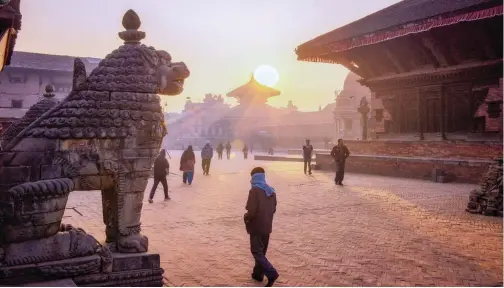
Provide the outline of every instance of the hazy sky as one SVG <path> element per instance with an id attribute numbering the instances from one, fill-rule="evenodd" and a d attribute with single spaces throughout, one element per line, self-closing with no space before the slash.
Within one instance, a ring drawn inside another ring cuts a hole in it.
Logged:
<path id="1" fill-rule="evenodd" d="M 334 90 L 342 88 L 344 78 L 348 71 L 342 66 L 329 64 L 301 62 L 296 60 L 294 49 L 299 45 L 317 36 L 360 18 L 394 3 L 399 0 L 187 0 L 40 0 L 22 0 L 21 11 L 23 15 L 22 26 L 15 50 L 22 51 L 101 58 L 122 44 L 116 33 L 123 30 L 121 23 L 124 12 L 131 8 L 139 14 L 142 22 L 141 30 L 148 35 L 141 43 L 169 52 L 175 61 L 184 61 L 192 72 L 182 95 L 166 98 L 170 111 L 176 112 L 182 110 L 186 96 L 196 100 L 202 99 L 205 93 L 225 94 L 248 81 L 253 70 L 261 64 L 267 64 L 277 68 L 281 80 L 274 87 L 283 93 L 268 102 L 274 106 L 285 106 L 289 99 L 302 110 L 307 111 L 316 109 L 334 101 Z"/>

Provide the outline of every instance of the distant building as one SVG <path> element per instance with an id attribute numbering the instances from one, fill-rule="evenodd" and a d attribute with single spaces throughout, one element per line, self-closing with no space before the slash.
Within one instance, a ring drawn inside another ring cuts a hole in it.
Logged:
<path id="1" fill-rule="evenodd" d="M 206 141 L 212 141 L 216 145 L 220 142 L 224 142 L 238 140 L 258 148 L 262 145 L 266 145 L 262 136 L 267 135 L 269 145 L 273 145 L 277 147 L 299 147 L 307 137 L 322 144 L 324 138 L 332 137 L 334 128 L 332 104 L 316 112 L 300 112 L 290 100 L 286 108 L 275 108 L 266 104 L 268 98 L 279 95 L 280 91 L 260 84 L 252 77 L 247 83 L 228 93 L 228 97 L 236 98 L 240 104 L 232 107 L 224 103 L 224 99 L 219 95 L 206 94 L 203 102 L 197 103 L 187 100 L 184 111 L 176 120 L 168 125 L 167 147 L 180 147 L 190 145 L 202 146 Z"/>
<path id="2" fill-rule="evenodd" d="M 347 140 L 354 140 L 362 138 L 362 115 L 357 110 L 361 99 L 364 97 L 371 103 L 371 91 L 366 87 L 361 85 L 358 81 L 360 77 L 354 73 L 350 72 L 345 79 L 343 90 L 336 95 L 336 105 L 334 109 L 335 133 L 334 138 L 341 138 Z"/>
<path id="3" fill-rule="evenodd" d="M 17 119 L 21 118 L 31 106 L 35 104 L 45 92 L 45 85 L 52 84 L 55 88 L 54 94 L 56 98 L 61 100 L 68 95 L 72 88 L 72 82 L 74 61 L 75 57 L 15 51 L 12 56 L 10 65 L 6 67 L 0 74 L 0 124 L 5 128 Z M 88 74 L 96 67 L 101 59 L 93 58 L 81 58 L 86 66 L 86 70 Z"/>

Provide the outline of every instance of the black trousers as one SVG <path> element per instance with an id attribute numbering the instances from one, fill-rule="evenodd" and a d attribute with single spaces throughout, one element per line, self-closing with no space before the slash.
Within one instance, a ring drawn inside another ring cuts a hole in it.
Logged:
<path id="1" fill-rule="evenodd" d="M 156 189 L 159 183 L 161 182 L 161 184 L 162 184 L 165 197 L 166 198 L 168 198 L 168 185 L 166 177 L 162 177 L 164 178 L 154 178 L 154 183 L 151 190 L 149 197 L 149 199 L 153 199 L 154 195 L 155 195 Z"/>
<path id="2" fill-rule="evenodd" d="M 209 172 L 211 161 L 211 159 L 202 159 L 202 168 L 204 173 L 208 174 Z"/>
<path id="3" fill-rule="evenodd" d="M 312 159 L 310 158 L 304 158 L 304 173 L 306 174 L 308 168 L 309 173 L 311 173 L 311 163 Z"/>
<path id="4" fill-rule="evenodd" d="M 335 181 L 336 183 L 340 183 L 343 181 L 345 172 L 345 161 L 339 161 L 341 162 L 336 162 L 336 172 Z"/>
<path id="5" fill-rule="evenodd" d="M 244 159 L 247 159 L 248 157 L 248 153 L 246 152 L 244 152 Z"/>
<path id="6" fill-rule="evenodd" d="M 218 152 L 218 159 L 222 159 L 222 156 L 223 152 Z"/>
<path id="7" fill-rule="evenodd" d="M 264 235 L 258 234 L 250 234 L 250 249 L 255 261 L 255 264 L 253 270 L 253 275 L 257 278 L 261 278 L 265 276 L 269 279 L 277 276 L 278 274 L 276 270 L 268 260 L 266 257 L 266 254 L 269 242 L 269 234 Z"/>

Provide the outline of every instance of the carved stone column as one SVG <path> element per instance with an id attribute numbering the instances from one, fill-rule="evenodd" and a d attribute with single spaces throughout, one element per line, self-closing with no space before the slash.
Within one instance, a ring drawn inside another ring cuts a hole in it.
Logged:
<path id="1" fill-rule="evenodd" d="M 446 89 L 444 85 L 441 86 L 440 103 L 440 131 L 441 137 L 444 141 L 446 138 L 446 102 Z"/>
<path id="2" fill-rule="evenodd" d="M 358 109 L 357 108 L 358 112 L 362 115 L 362 124 L 363 122 L 362 129 L 362 140 L 367 140 L 367 133 L 368 127 L 367 129 L 368 123 L 368 115 L 370 111 L 367 100 L 364 96 L 360 101 L 360 105 Z"/>

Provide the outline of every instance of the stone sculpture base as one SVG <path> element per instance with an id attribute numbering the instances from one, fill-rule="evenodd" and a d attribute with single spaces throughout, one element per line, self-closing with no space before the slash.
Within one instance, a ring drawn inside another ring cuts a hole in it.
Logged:
<path id="1" fill-rule="evenodd" d="M 96 255 L 35 264 L 14 266 L 0 266 L 0 286 L 33 286 L 30 284 L 63 279 L 68 281 L 72 280 L 76 286 L 91 286 L 95 287 L 112 286 L 141 286 L 158 287 L 163 285 L 163 276 L 164 271 L 160 266 L 160 258 L 159 254 L 139 253 L 134 254 L 112 254 L 111 273 L 102 272 L 102 260 L 100 256 Z"/>

